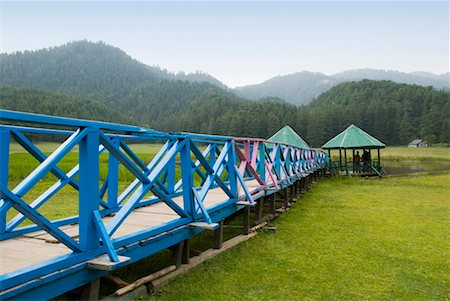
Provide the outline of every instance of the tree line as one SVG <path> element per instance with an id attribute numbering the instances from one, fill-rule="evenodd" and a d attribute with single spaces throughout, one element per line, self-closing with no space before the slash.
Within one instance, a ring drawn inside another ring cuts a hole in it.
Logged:
<path id="1" fill-rule="evenodd" d="M 33 112 L 54 115 L 134 124 L 159 130 L 173 132 L 183 131 L 236 136 L 243 136 L 267 138 L 285 125 L 291 125 L 311 146 L 320 146 L 352 123 L 360 127 L 388 145 L 403 145 L 416 138 L 422 138 L 433 144 L 438 143 L 450 144 L 450 93 L 416 85 L 399 84 L 388 81 L 370 81 L 350 82 L 339 84 L 321 95 L 309 105 L 297 107 L 278 99 L 267 99 L 255 102 L 240 98 L 233 94 L 206 83 L 199 83 L 163 80 L 154 86 L 149 85 L 135 90 L 126 97 L 112 102 L 103 100 L 90 100 L 74 96 L 29 89 L 6 87 L 0 89 L 0 108 Z"/>

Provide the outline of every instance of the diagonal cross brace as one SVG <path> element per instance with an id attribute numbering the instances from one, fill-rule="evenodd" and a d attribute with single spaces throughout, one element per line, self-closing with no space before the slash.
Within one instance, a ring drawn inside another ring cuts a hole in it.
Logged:
<path id="1" fill-rule="evenodd" d="M 66 154 L 70 152 L 75 145 L 85 136 L 89 129 L 84 129 L 82 130 L 78 129 L 67 139 L 48 157 L 32 172 L 14 188 L 11 192 L 20 198 L 24 196 L 32 187 L 44 177 L 46 173 L 54 167 Z M 11 202 L 5 203 L 0 197 L 0 207 L 2 212 L 6 211 L 12 206 Z"/>
<path id="2" fill-rule="evenodd" d="M 194 194 L 194 198 L 201 211 L 204 215 L 205 219 L 208 224 L 212 224 L 212 221 L 202 201 L 201 200 L 200 196 L 195 189 L 196 188 L 192 188 L 193 194 Z"/>
<path id="3" fill-rule="evenodd" d="M 238 179 L 250 204 L 253 205 L 255 204 L 255 202 L 252 197 L 251 194 L 245 184 L 245 181 L 241 175 L 240 176 L 239 170 L 236 165 L 234 167 L 236 175 L 236 176 Z"/>
<path id="4" fill-rule="evenodd" d="M 235 150 L 241 160 L 241 167 L 239 170 L 243 169 L 242 170 L 242 175 L 243 175 L 245 171 L 244 167 L 249 170 L 252 175 L 253 173 L 253 175 L 258 182 L 259 184 L 264 185 L 266 184 L 260 177 L 249 161 L 248 159 L 242 152 L 236 144 Z"/>
<path id="5" fill-rule="evenodd" d="M 107 253 L 109 258 L 112 262 L 119 262 L 119 259 L 115 249 L 103 223 L 101 216 L 98 210 L 94 210 L 93 213 L 93 218 L 95 226 L 102 241 L 106 248 Z"/>
<path id="6" fill-rule="evenodd" d="M 35 200 L 30 204 L 29 203 L 30 207 L 36 210 L 40 207 L 68 183 L 66 180 L 59 180 L 49 188 Z M 23 214 L 19 213 L 7 223 L 7 231 L 11 231 L 23 222 L 27 218 Z M 79 171 L 79 166 L 78 164 L 70 170 L 67 174 L 68 179 L 72 179 L 76 177 Z M 101 154 L 105 149 L 103 146 L 99 146 L 99 154 Z M 107 204 L 101 200 L 103 206 Z"/>
<path id="7" fill-rule="evenodd" d="M 21 213 L 32 221 L 37 225 L 54 237 L 59 241 L 71 249 L 75 252 L 80 252 L 82 251 L 78 244 L 71 238 L 65 233 L 55 226 L 47 219 L 38 212 L 32 208 L 19 197 L 2 185 L 0 183 L 0 193 L 1 197 L 9 200 L 13 208 Z"/>
<path id="8" fill-rule="evenodd" d="M 148 176 L 145 175 L 147 183 L 140 186 L 132 195 L 116 214 L 106 227 L 109 235 L 112 235 L 119 227 L 126 218 L 129 215 L 139 202 L 152 187 L 154 184 L 157 178 L 164 169 L 168 161 L 172 159 L 176 154 L 179 150 L 187 142 L 183 141 L 180 144 L 177 140 L 167 152 L 165 156 L 158 162 L 150 172 Z"/>
<path id="9" fill-rule="evenodd" d="M 160 160 L 169 148 L 169 141 L 167 141 L 147 166 L 147 170 L 149 170 L 146 174 L 148 176 L 149 172 Z M 118 204 L 122 204 L 127 197 L 135 190 L 137 186 L 141 183 L 139 179 L 135 179 L 121 194 L 118 198 Z"/>
<path id="10" fill-rule="evenodd" d="M 229 145 L 230 144 L 226 143 L 223 148 L 213 167 L 211 167 L 209 163 L 195 145 L 191 143 L 191 149 L 194 154 L 205 168 L 209 174 L 202 188 L 202 193 L 200 194 L 202 197 L 202 202 L 206 192 L 212 184 L 214 179 L 215 181 L 230 198 L 234 198 L 234 196 L 227 186 L 220 177 L 220 173 L 218 172 L 222 164 L 226 157 L 229 150 Z"/>
<path id="11" fill-rule="evenodd" d="M 70 152 L 75 145 L 84 137 L 89 130 L 90 129 L 85 129 L 76 131 L 47 158 L 31 173 L 19 184 L 12 190 L 13 193 L 18 195 L 19 197 L 23 197 L 49 170 L 53 169 L 57 162 L 63 158 L 66 154 Z"/>
<path id="12" fill-rule="evenodd" d="M 47 156 L 41 151 L 24 135 L 20 132 L 13 130 L 11 132 L 18 143 L 34 157 L 41 163 L 47 159 Z M 56 165 L 50 170 L 57 178 L 63 181 L 67 181 L 69 185 L 73 187 L 78 190 L 79 189 L 79 185 L 77 181 L 70 177 Z"/>

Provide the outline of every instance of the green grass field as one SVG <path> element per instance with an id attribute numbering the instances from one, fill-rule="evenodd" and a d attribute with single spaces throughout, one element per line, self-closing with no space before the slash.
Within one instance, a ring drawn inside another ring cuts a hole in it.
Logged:
<path id="1" fill-rule="evenodd" d="M 431 147 L 411 148 L 400 146 L 391 146 L 381 150 L 381 156 L 382 160 L 445 160 L 450 161 L 450 147 Z"/>
<path id="2" fill-rule="evenodd" d="M 255 238 L 212 260 L 166 286 L 156 298 L 160 300 L 315 300 L 320 299 L 359 300 L 363 299 L 380 300 L 450 300 L 450 229 L 449 225 L 450 195 L 450 174 L 441 174 L 378 179 L 334 179 L 321 181 L 296 204 L 294 208 L 273 223 L 278 229 L 276 234 L 262 233 Z M 405 147 L 389 147 L 381 152 L 384 159 L 400 160 L 449 160 L 449 148 L 433 148 L 409 149 Z M 59 218 L 77 213 L 77 192 L 69 187 L 61 191 L 38 211 L 50 219 Z M 10 187 L 11 189 L 39 163 L 14 143 L 11 148 Z M 47 176 L 24 198 L 30 202 L 54 182 L 55 177 Z M 156 153 L 161 145 L 137 145 L 132 148 L 148 161 Z M 67 171 L 77 163 L 77 151 L 75 150 L 57 166 Z M 37 145 L 47 154 L 57 147 L 53 142 Z M 133 178 L 122 169 L 120 187 L 124 187 Z M 106 175 L 107 154 L 101 156 L 101 178 Z M 196 244 L 207 247 L 211 237 L 204 241 L 200 236 Z M 121 271 L 130 276 L 129 282 L 136 278 L 137 271 Z M 148 270 L 141 265 L 142 276 Z M 8 219 L 13 216 L 13 210 L 9 210 Z M 154 260 L 147 263 L 154 265 Z"/>
<path id="3" fill-rule="evenodd" d="M 294 208 L 273 223 L 279 231 L 275 234 L 264 233 L 195 269 L 164 287 L 162 292 L 156 296 L 156 300 L 448 300 L 450 296 L 450 238 L 449 215 L 450 197 L 449 192 L 450 174 L 419 176 L 365 180 L 352 178 L 324 180 L 319 183 L 298 202 Z"/>
<path id="4" fill-rule="evenodd" d="M 450 161 L 450 147 L 432 147 L 410 148 L 402 146 L 389 146 L 384 149 L 380 149 L 380 154 L 382 162 L 386 160 L 391 161 L 393 160 L 398 161 Z M 332 150 L 332 158 L 335 162 L 339 160 L 339 150 Z M 347 159 L 350 163 L 352 159 L 352 150 L 347 150 Z M 372 159 L 377 161 L 377 151 L 372 149 Z M 344 152 L 342 152 L 342 156 L 344 159 Z M 363 153 L 360 151 L 360 155 Z"/>

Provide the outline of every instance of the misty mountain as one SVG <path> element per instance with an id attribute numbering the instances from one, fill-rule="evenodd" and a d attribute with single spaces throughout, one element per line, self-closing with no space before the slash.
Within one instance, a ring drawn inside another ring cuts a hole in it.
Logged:
<path id="1" fill-rule="evenodd" d="M 227 86 L 217 79 L 209 74 L 199 71 L 197 71 L 193 73 L 187 73 L 181 72 L 174 74 L 170 74 L 166 77 L 169 79 L 176 80 L 186 80 L 192 82 L 200 82 L 198 83 L 205 82 L 214 85 L 225 90 L 229 90 L 229 87 Z"/>
<path id="2" fill-rule="evenodd" d="M 255 137 L 268 137 L 288 123 L 312 145 L 319 146 L 353 121 L 388 144 L 398 145 L 420 136 L 432 143 L 450 143 L 449 101 L 450 93 L 430 87 L 395 83 L 391 81 L 379 81 L 367 80 L 337 83 L 343 79 L 364 76 L 362 70 L 348 71 L 331 77 L 320 73 L 303 72 L 292 75 L 280 76 L 268 81 L 272 88 L 268 93 L 283 92 L 279 98 L 267 95 L 256 101 L 240 98 L 230 89 L 223 89 L 217 85 L 209 83 L 213 78 L 199 72 L 192 74 L 174 74 L 160 68 L 147 66 L 133 59 L 120 49 L 100 43 L 93 43 L 82 41 L 42 50 L 3 54 L 0 58 L 0 86 L 8 86 L 0 89 L 1 108 L 65 116 L 129 123 L 165 131 L 185 131 Z M 305 98 L 317 98 L 311 105 L 297 107 L 281 99 L 288 99 L 291 91 Z M 446 77 L 415 72 L 416 77 L 428 80 L 437 80 Z M 370 76 L 405 75 L 397 72 L 381 72 L 366 70 Z M 303 90 L 304 86 L 311 88 L 307 93 Z"/>
<path id="3" fill-rule="evenodd" d="M 221 97 L 225 99 L 237 99 L 236 95 L 208 82 L 215 82 L 212 77 L 204 73 L 184 74 L 174 74 L 160 68 L 145 65 L 132 58 L 118 48 L 101 43 L 93 43 L 84 41 L 65 44 L 67 45 L 34 51 L 19 52 L 11 54 L 1 54 L 0 61 L 0 86 L 43 90 L 55 93 L 60 93 L 95 100 L 131 118 L 134 123 L 157 129 L 174 130 L 173 123 L 179 113 L 200 98 L 206 98 Z"/>
<path id="4" fill-rule="evenodd" d="M 320 73 L 307 72 L 307 71 L 281 76 L 274 77 L 260 84 L 244 86 L 235 89 L 236 93 L 242 97 L 255 100 L 266 97 L 279 97 L 293 104 L 300 105 L 309 103 L 315 98 L 332 87 L 340 83 L 350 81 L 359 81 L 364 79 L 377 80 L 388 80 L 399 83 L 414 84 L 425 86 L 432 86 L 438 89 L 450 89 L 450 84 L 449 73 L 438 75 L 426 72 L 419 72 L 407 73 L 389 70 L 365 69 L 359 69 L 355 70 L 350 70 L 338 73 L 330 76 Z"/>
<path id="5" fill-rule="evenodd" d="M 207 74 L 199 72 L 188 74 L 180 73 L 176 75 L 158 67 L 148 66 L 132 58 L 119 48 L 108 45 L 102 42 L 95 43 L 86 41 L 78 41 L 55 47 L 33 51 L 18 52 L 10 54 L 0 54 L 0 85 L 22 87 L 69 93 L 75 95 L 96 99 L 115 102 L 127 96 L 130 91 L 158 83 L 167 80 L 197 82 L 206 82 L 221 88 L 225 87 L 220 81 Z"/>
<path id="6" fill-rule="evenodd" d="M 331 76 L 340 82 L 347 81 L 356 81 L 364 79 L 377 80 L 390 80 L 399 83 L 414 84 L 424 86 L 432 86 L 438 89 L 450 89 L 450 84 L 447 72 L 447 78 L 445 78 L 445 74 L 437 75 L 432 73 L 419 71 L 410 73 L 398 72 L 400 71 L 371 69 L 366 68 L 366 69 L 349 70 L 335 74 Z"/>
<path id="7" fill-rule="evenodd" d="M 234 90 L 239 96 L 255 100 L 268 97 L 277 97 L 285 100 L 293 104 L 299 105 L 308 103 L 313 99 L 329 89 L 338 83 L 335 79 L 321 73 L 316 73 L 305 71 L 288 75 L 274 77 L 260 84 L 239 87 Z"/>

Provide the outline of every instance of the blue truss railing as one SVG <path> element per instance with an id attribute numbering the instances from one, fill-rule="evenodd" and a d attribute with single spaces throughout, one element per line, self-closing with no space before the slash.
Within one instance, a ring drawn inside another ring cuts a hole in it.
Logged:
<path id="1" fill-rule="evenodd" d="M 210 224 L 243 207 L 235 205 L 238 200 L 246 199 L 251 205 L 258 196 L 287 187 L 297 180 L 327 166 L 328 158 L 326 153 L 314 150 L 297 148 L 260 139 L 181 133 L 165 133 L 133 126 L 0 110 L 0 223 L 0 241 L 6 240 L 37 231 L 43 230 L 70 249 L 71 253 L 34 266 L 0 276 L 0 298 L 13 297 L 26 290 L 28 281 L 65 269 L 73 268 L 103 254 L 107 254 L 110 261 L 119 263 L 119 255 L 131 256 L 134 261 L 162 249 L 167 243 L 156 244 L 153 251 L 146 250 L 137 255 L 125 247 L 196 222 L 205 222 Z M 162 201 L 180 217 L 167 223 L 120 237 L 112 238 L 134 209 Z M 37 210 L 50 201 L 65 187 L 70 187 L 77 192 L 78 214 L 52 220 Z M 10 165 L 15 156 L 9 152 L 13 140 L 38 162 L 38 166 L 13 187 L 10 181 Z M 64 137 L 64 141 L 48 156 L 29 139 L 29 134 L 52 139 Z M 204 201 L 208 192 L 214 188 L 219 188 L 229 197 L 226 202 L 213 208 L 205 208 Z M 142 155 L 133 151 L 133 144 L 153 144 L 162 146 L 150 160 L 144 160 Z M 31 190 L 39 186 L 42 179 L 56 178 L 56 180 L 33 200 L 24 201 Z M 78 162 L 67 171 L 58 166 L 63 159 L 74 153 L 78 154 Z M 78 238 L 70 237 L 60 226 L 78 224 Z M 249 180 L 256 180 L 261 186 L 250 192 L 245 183 Z M 126 188 L 122 188 L 124 172 L 132 179 Z M 8 212 L 14 209 L 18 213 L 7 220 Z M 173 198 L 182 196 L 182 204 L 175 202 Z M 101 176 L 102 168 L 107 170 L 106 175 Z M 185 233 L 186 237 L 194 235 L 191 231 Z M 108 157 L 107 164 L 99 159 Z M 105 216 L 110 216 L 108 222 L 103 221 Z M 26 220 L 30 225 L 22 226 Z"/>

